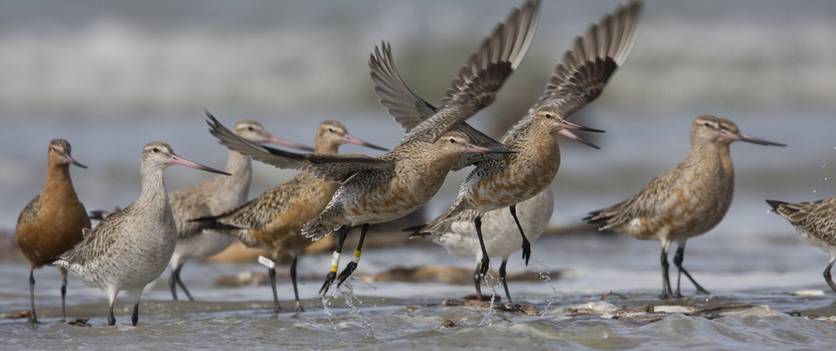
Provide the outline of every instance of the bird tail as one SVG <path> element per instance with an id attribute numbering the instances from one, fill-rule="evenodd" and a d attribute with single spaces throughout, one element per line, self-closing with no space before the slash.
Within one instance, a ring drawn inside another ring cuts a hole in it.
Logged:
<path id="1" fill-rule="evenodd" d="M 788 203 L 786 202 L 775 200 L 768 200 L 767 198 L 766 202 L 773 208 L 769 212 L 773 213 L 777 213 L 777 211 L 781 205 L 786 204 Z"/>
<path id="2" fill-rule="evenodd" d="M 305 224 L 302 229 L 302 234 L 313 241 L 317 241 L 328 235 L 337 228 L 333 226 L 327 225 L 324 221 L 323 216 L 319 215 Z"/>
<path id="3" fill-rule="evenodd" d="M 402 232 L 411 232 L 410 236 L 409 234 L 409 239 L 413 239 L 419 237 L 424 238 L 426 239 L 430 234 L 430 233 L 420 231 L 426 227 L 426 225 L 422 224 L 423 225 L 419 225 L 406 228 L 403 229 Z"/>

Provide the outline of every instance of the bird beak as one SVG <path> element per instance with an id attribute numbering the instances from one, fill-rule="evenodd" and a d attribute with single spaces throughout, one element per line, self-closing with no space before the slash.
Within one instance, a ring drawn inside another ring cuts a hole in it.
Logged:
<path id="1" fill-rule="evenodd" d="M 197 169 L 211 172 L 226 175 L 231 177 L 231 174 L 206 166 L 193 162 L 173 154 L 169 161 L 170 164 L 177 164 Z"/>
<path id="2" fill-rule="evenodd" d="M 64 158 L 65 162 L 70 163 L 79 167 L 86 169 L 89 168 L 86 166 L 81 164 L 75 160 L 68 154 L 64 156 Z"/>
<path id="3" fill-rule="evenodd" d="M 564 120 L 561 126 L 565 129 L 573 129 L 583 131 L 600 133 L 604 133 L 606 131 L 602 130 L 596 129 L 579 125 L 574 123 L 569 122 Z"/>
<path id="4" fill-rule="evenodd" d="M 763 145 L 768 145 L 785 147 L 788 145 L 764 140 L 749 136 L 743 133 L 735 134 L 729 132 L 725 130 L 721 130 L 720 136 L 723 137 L 735 140 L 739 140 L 756 144 Z"/>
<path id="5" fill-rule="evenodd" d="M 305 151 L 309 151 L 311 152 L 315 151 L 313 148 L 299 144 L 273 136 L 273 135 L 268 134 L 268 136 L 264 143 L 269 143 L 286 147 Z"/>
<path id="6" fill-rule="evenodd" d="M 596 149 L 601 149 L 597 145 L 576 135 L 570 131 L 566 129 L 561 129 L 558 133 L 563 135 L 571 139 L 579 142 Z"/>
<path id="7" fill-rule="evenodd" d="M 466 147 L 466 152 L 471 153 L 492 153 L 507 154 L 516 153 L 516 151 L 509 150 L 505 149 L 494 149 L 482 147 L 470 144 Z"/>
<path id="8" fill-rule="evenodd" d="M 349 134 L 345 134 L 343 141 L 345 143 L 349 143 L 367 147 L 379 150 L 385 151 L 389 151 L 389 150 L 382 147 L 377 146 L 361 140 Z"/>

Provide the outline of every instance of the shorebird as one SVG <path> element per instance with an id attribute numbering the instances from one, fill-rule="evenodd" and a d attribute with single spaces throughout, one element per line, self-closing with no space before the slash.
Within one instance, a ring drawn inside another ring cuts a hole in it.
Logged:
<path id="1" fill-rule="evenodd" d="M 220 215 L 196 220 L 202 222 L 209 220 L 208 228 L 219 231 L 239 240 L 249 247 L 263 249 L 272 253 L 272 259 L 263 263 L 269 267 L 268 271 L 272 286 L 276 312 L 281 312 L 277 293 L 275 275 L 275 260 L 283 253 L 288 252 L 293 259 L 290 270 L 296 302 L 295 311 L 302 311 L 296 280 L 296 268 L 299 255 L 313 242 L 302 236 L 302 226 L 323 211 L 340 185 L 336 183 L 323 181 L 304 171 L 290 180 L 265 192 L 253 200 L 244 205 Z M 340 144 L 349 143 L 386 151 L 386 149 L 365 142 L 350 135 L 342 123 L 335 121 L 325 121 L 319 125 L 315 138 L 315 152 L 321 154 L 337 154 Z"/>
<path id="2" fill-rule="evenodd" d="M 31 305 L 30 323 L 38 323 L 34 300 L 34 270 L 42 267 L 46 261 L 54 258 L 72 248 L 83 239 L 82 230 L 91 228 L 91 222 L 83 205 L 79 200 L 72 184 L 69 169 L 70 164 L 86 168 L 71 157 L 71 145 L 64 139 L 54 139 L 49 143 L 48 155 L 47 179 L 43 190 L 23 210 L 19 216 L 15 232 L 15 243 L 30 262 L 30 276 L 29 281 Z M 61 290 L 62 302 L 62 320 L 66 320 L 65 302 L 67 283 L 67 269 L 60 268 L 63 278 Z"/>
<path id="3" fill-rule="evenodd" d="M 552 181 L 560 165 L 560 153 L 556 135 L 560 134 L 596 148 L 594 144 L 580 138 L 567 129 L 602 132 L 566 121 L 567 117 L 599 96 L 609 78 L 626 59 L 635 41 L 643 3 L 635 2 L 626 7 L 619 7 L 614 15 L 607 15 L 598 24 L 592 25 L 585 35 L 576 39 L 572 49 L 565 54 L 563 62 L 557 65 L 538 102 L 533 105 L 526 116 L 504 135 L 500 143 L 517 153 L 502 155 L 480 155 L 466 160 L 477 166 L 467 178 L 450 210 L 417 230 L 430 233 L 444 231 L 445 222 L 466 210 L 476 210 L 478 214 L 473 217 L 478 238 L 483 242 L 481 214 L 508 207 L 520 233 L 525 264 L 530 259 L 530 246 L 516 213 L 516 204 L 542 192 Z M 376 51 L 370 62 L 375 89 L 382 105 L 406 128 L 430 115 L 434 108 L 408 89 L 397 72 L 388 46 L 382 52 Z M 477 289 L 489 266 L 489 254 L 482 244 L 482 262 L 473 275 Z"/>
<path id="4" fill-rule="evenodd" d="M 462 212 L 439 223 L 434 232 L 423 232 L 417 231 L 409 236 L 411 238 L 420 237 L 442 246 L 452 255 L 457 258 L 466 257 L 476 257 L 477 270 L 481 268 L 482 249 L 478 238 L 474 220 L 480 213 L 471 209 Z M 503 285 L 508 302 L 512 302 L 506 279 L 506 269 L 507 261 L 511 254 L 519 250 L 522 244 L 522 239 L 518 234 L 518 228 L 509 212 L 503 208 L 486 212 L 482 217 L 482 228 L 491 234 L 484 237 L 485 248 L 489 256 L 495 257 L 502 256 L 502 263 L 499 269 L 500 279 Z M 551 189 L 547 187 L 544 191 L 518 204 L 520 222 L 525 231 L 528 242 L 533 242 L 537 240 L 548 224 L 554 208 L 554 197 Z M 476 285 L 477 296 L 481 296 L 481 284 Z"/>
<path id="5" fill-rule="evenodd" d="M 800 239 L 810 245 L 822 249 L 830 254 L 830 261 L 823 273 L 824 278 L 832 290 L 836 293 L 836 286 L 831 277 L 831 269 L 836 261 L 836 197 L 813 202 L 791 203 L 773 200 L 765 200 L 773 209 L 768 212 L 777 214 L 788 220 L 796 230 Z"/>
<path id="6" fill-rule="evenodd" d="M 415 124 L 396 147 L 389 153 L 375 157 L 353 154 L 318 154 L 302 155 L 260 146 L 237 137 L 210 116 L 211 133 L 220 139 L 227 147 L 277 167 L 304 170 L 323 180 L 342 183 L 323 213 L 303 225 L 303 235 L 316 241 L 336 230 L 340 235 L 331 269 L 320 292 L 323 296 L 335 278 L 343 243 L 350 228 L 362 224 L 360 241 L 353 259 L 340 274 L 340 283 L 349 277 L 356 268 L 361 254 L 363 240 L 370 224 L 385 222 L 399 218 L 417 209 L 435 195 L 450 169 L 466 152 L 483 152 L 508 153 L 507 148 L 486 148 L 469 144 L 467 134 L 452 129 L 494 100 L 497 91 L 508 76 L 519 64 L 531 41 L 536 23 L 537 6 L 526 5 L 523 10 L 515 9 L 505 23 L 501 23 L 462 69 L 443 100 L 442 105 L 432 116 Z"/>
<path id="7" fill-rule="evenodd" d="M 663 283 L 663 292 L 659 298 L 680 297 L 680 280 L 683 273 L 695 286 L 699 295 L 710 293 L 700 286 L 682 266 L 686 241 L 690 238 L 700 235 L 714 228 L 724 217 L 732 201 L 734 186 L 734 174 L 729 145 L 739 140 L 762 145 L 787 146 L 786 145 L 758 139 L 741 133 L 735 123 L 727 119 L 703 114 L 693 121 L 690 128 L 691 150 L 689 155 L 677 165 L 652 180 L 649 185 L 637 194 L 616 205 L 590 213 L 584 220 L 600 225 L 598 230 L 611 230 L 627 234 L 639 240 L 660 240 L 662 245 L 661 259 Z M 672 292 L 669 277 L 667 256 L 671 242 L 677 242 L 678 248 L 673 261 L 679 271 L 676 291 Z"/>
<path id="8" fill-rule="evenodd" d="M 224 250 L 233 242 L 234 238 L 221 233 L 203 230 L 199 223 L 190 221 L 190 219 L 222 214 L 246 203 L 252 178 L 251 158 L 234 151 L 229 151 L 229 157 L 225 172 L 233 176 L 216 176 L 193 186 L 169 193 L 170 204 L 178 230 L 178 241 L 170 262 L 171 272 L 169 283 L 173 299 L 178 301 L 175 283 L 180 286 L 190 300 L 194 300 L 190 293 L 180 278 L 180 273 L 187 260 L 208 258 Z M 275 137 L 267 132 L 261 124 L 253 120 L 245 119 L 238 122 L 232 129 L 235 134 L 255 143 L 268 143 L 308 151 L 315 149 Z"/>
<path id="9" fill-rule="evenodd" d="M 177 229 L 164 183 L 163 170 L 170 165 L 177 164 L 211 172 L 229 175 L 230 174 L 189 161 L 176 155 L 167 143 L 156 141 L 148 144 L 143 148 L 141 169 L 142 183 L 142 192 L 139 199 L 122 210 L 107 217 L 92 231 L 84 229 L 84 238 L 76 247 L 48 263 L 70 270 L 88 286 L 97 287 L 104 291 L 109 300 L 108 325 L 116 325 L 113 310 L 116 295 L 123 290 L 127 290 L 134 298 L 134 306 L 131 323 L 136 327 L 138 320 L 139 300 L 144 287 L 162 274 L 174 251 L 177 240 Z"/>

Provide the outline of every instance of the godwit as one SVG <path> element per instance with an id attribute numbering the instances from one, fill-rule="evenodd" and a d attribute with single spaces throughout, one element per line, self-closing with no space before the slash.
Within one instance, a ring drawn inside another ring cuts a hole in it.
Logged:
<path id="1" fill-rule="evenodd" d="M 635 41 L 642 4 L 634 1 L 627 7 L 619 7 L 614 15 L 605 16 L 600 23 L 592 26 L 583 37 L 578 37 L 572 49 L 565 54 L 563 62 L 556 67 L 539 101 L 530 108 L 528 115 L 507 132 L 500 142 L 517 153 L 504 155 L 481 155 L 467 159 L 477 166 L 469 175 L 450 211 L 425 225 L 419 232 L 443 232 L 446 221 L 464 211 L 474 209 L 479 215 L 473 215 L 477 236 L 483 242 L 480 215 L 493 210 L 508 207 L 521 235 L 523 258 L 527 265 L 530 255 L 530 244 L 516 215 L 515 205 L 543 191 L 550 184 L 559 168 L 560 154 L 556 137 L 558 133 L 597 148 L 594 144 L 579 138 L 566 129 L 575 129 L 598 132 L 602 131 L 576 125 L 564 119 L 596 98 L 614 71 L 623 64 Z M 399 76 L 388 48 L 384 47 L 383 53 L 376 51 L 370 63 L 375 90 L 382 103 L 404 127 L 426 118 L 433 108 L 409 90 Z M 474 274 L 475 285 L 479 287 L 481 278 L 489 268 L 489 255 L 483 245 L 482 263 Z"/>
<path id="2" fill-rule="evenodd" d="M 717 225 L 725 215 L 732 201 L 734 184 L 734 173 L 729 146 L 735 141 L 740 140 L 762 145 L 787 146 L 754 138 L 740 132 L 736 124 L 730 120 L 702 114 L 693 121 L 690 128 L 691 150 L 689 155 L 677 165 L 653 179 L 647 187 L 637 194 L 614 206 L 593 212 L 583 220 L 600 225 L 599 230 L 611 230 L 628 234 L 639 240 L 660 240 L 662 245 L 661 259 L 663 283 L 663 292 L 659 298 L 680 297 L 680 279 L 683 272 L 700 293 L 708 294 L 682 266 L 685 246 L 687 239 L 703 234 Z M 667 254 L 672 241 L 679 245 L 674 260 L 679 272 L 676 291 L 672 293 L 668 273 Z"/>
<path id="3" fill-rule="evenodd" d="M 796 230 L 799 238 L 809 245 L 822 249 L 830 254 L 830 261 L 823 273 L 824 278 L 832 290 L 836 293 L 836 286 L 831 277 L 831 269 L 836 261 L 836 197 L 813 202 L 791 203 L 773 200 L 765 200 L 773 209 L 769 211 L 778 214 L 788 220 Z"/>
<path id="4" fill-rule="evenodd" d="M 251 158 L 234 151 L 229 151 L 229 158 L 225 171 L 233 176 L 217 176 L 190 187 L 169 193 L 171 207 L 178 230 L 178 241 L 170 262 L 171 272 L 169 283 L 173 299 L 177 300 L 176 283 L 180 286 L 190 300 L 194 300 L 180 278 L 180 273 L 187 260 L 208 258 L 224 250 L 233 242 L 234 238 L 224 234 L 211 231 L 204 231 L 197 222 L 189 221 L 194 218 L 212 216 L 222 214 L 246 203 L 252 176 Z M 232 130 L 235 134 L 255 143 L 269 143 L 312 152 L 311 148 L 278 138 L 268 133 L 261 124 L 253 120 L 246 119 L 238 122 Z"/>
<path id="5" fill-rule="evenodd" d="M 76 247 L 49 263 L 70 270 L 88 286 L 97 287 L 104 291 L 109 300 L 109 310 L 108 323 L 114 325 L 113 305 L 118 291 L 127 290 L 134 298 L 134 306 L 131 323 L 136 327 L 138 320 L 138 306 L 141 294 L 145 286 L 161 275 L 172 256 L 177 240 L 177 229 L 164 185 L 163 170 L 170 165 L 177 164 L 221 174 L 229 174 L 184 159 L 174 154 L 170 146 L 163 142 L 156 141 L 148 144 L 143 148 L 141 169 L 142 183 L 142 192 L 139 199 L 122 210 L 107 217 L 92 231 L 84 230 L 84 239 Z"/>
<path id="6" fill-rule="evenodd" d="M 302 311 L 297 287 L 296 270 L 299 254 L 313 242 L 302 236 L 302 226 L 321 212 L 326 207 L 340 184 L 320 180 L 303 171 L 287 182 L 267 191 L 248 203 L 233 210 L 218 216 L 198 219 L 198 221 L 211 220 L 210 229 L 218 230 L 240 240 L 249 247 L 265 249 L 272 253 L 272 262 L 265 262 L 268 267 L 272 286 L 276 312 L 281 312 L 277 293 L 275 275 L 275 260 L 283 253 L 288 252 L 293 258 L 290 271 L 296 302 L 296 311 Z M 338 152 L 339 146 L 345 143 L 356 144 L 381 150 L 386 150 L 351 136 L 342 123 L 335 121 L 325 121 L 319 125 L 315 138 L 315 152 L 321 154 L 334 154 Z"/>
<path id="7" fill-rule="evenodd" d="M 508 153 L 506 148 L 488 148 L 468 145 L 468 136 L 460 131 L 450 131 L 456 126 L 493 101 L 497 91 L 507 77 L 519 63 L 529 46 L 536 22 L 532 19 L 537 12 L 527 5 L 523 11 L 515 9 L 507 21 L 499 25 L 491 37 L 485 40 L 461 71 L 446 95 L 440 108 L 430 117 L 415 124 L 396 147 L 389 153 L 376 157 L 353 154 L 343 155 L 314 154 L 301 155 L 261 146 L 238 138 L 210 116 L 212 132 L 227 147 L 279 168 L 290 168 L 304 170 L 323 180 L 342 183 L 325 210 L 303 227 L 303 235 L 317 241 L 336 229 L 340 235 L 331 269 L 321 290 L 323 296 L 335 278 L 343 243 L 350 228 L 362 224 L 361 237 L 353 261 L 349 263 L 340 275 L 341 283 L 357 268 L 364 238 L 370 224 L 388 221 L 404 216 L 424 204 L 437 192 L 450 169 L 466 152 L 485 152 Z"/>
<path id="8" fill-rule="evenodd" d="M 478 271 L 481 266 L 482 250 L 475 226 L 474 219 L 480 214 L 475 210 L 466 210 L 453 217 L 447 218 L 439 223 L 434 232 L 422 232 L 418 231 L 412 234 L 410 238 L 420 237 L 442 246 L 452 255 L 457 258 L 464 257 L 475 257 Z M 491 234 L 484 237 L 485 248 L 489 256 L 502 256 L 502 263 L 499 269 L 500 279 L 503 285 L 508 302 L 512 302 L 506 280 L 506 266 L 509 256 L 518 250 L 522 243 L 521 237 L 517 234 L 519 230 L 509 212 L 504 209 L 496 209 L 485 213 L 482 217 L 482 228 Z M 554 199 L 552 191 L 548 186 L 544 191 L 518 204 L 520 222 L 525 231 L 528 242 L 533 242 L 537 240 L 547 226 L 553 211 Z M 481 296 L 481 284 L 476 285 L 477 296 Z"/>
<path id="9" fill-rule="evenodd" d="M 30 323 L 38 323 L 35 310 L 34 297 L 34 270 L 42 267 L 46 261 L 54 258 L 72 248 L 83 239 L 82 230 L 91 228 L 91 222 L 83 205 L 79 200 L 74 190 L 70 176 L 69 165 L 73 164 L 82 168 L 88 168 L 71 158 L 71 145 L 64 139 L 54 139 L 49 143 L 48 154 L 47 180 L 41 193 L 37 196 L 24 208 L 19 217 L 15 233 L 15 242 L 30 262 L 30 277 L 29 281 L 31 305 Z M 60 268 L 63 278 L 61 290 L 62 302 L 62 320 L 66 320 L 65 302 L 67 282 L 67 269 Z"/>

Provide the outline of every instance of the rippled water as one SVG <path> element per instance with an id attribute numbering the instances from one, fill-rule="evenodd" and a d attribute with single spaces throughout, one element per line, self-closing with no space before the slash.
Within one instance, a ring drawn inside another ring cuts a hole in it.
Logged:
<path id="1" fill-rule="evenodd" d="M 141 304 L 139 327 L 130 327 L 131 299 L 121 295 L 116 309 L 117 327 L 106 327 L 106 297 L 71 277 L 68 296 L 68 318 L 90 318 L 91 329 L 60 323 L 60 273 L 51 267 L 36 272 L 38 314 L 45 323 L 33 328 L 21 320 L 0 320 L 0 346 L 7 348 L 44 349 L 65 348 L 106 349 L 116 345 L 139 349 L 250 348 L 311 349 L 439 349 L 460 348 L 644 350 L 695 349 L 828 349 L 836 340 L 836 304 L 820 273 L 827 262 L 827 255 L 801 243 L 788 232 L 784 235 L 738 236 L 716 233 L 690 243 L 686 263 L 695 278 L 714 294 L 696 297 L 690 284 L 682 284 L 686 298 L 659 301 L 658 244 L 625 238 L 583 234 L 544 238 L 533 245 L 533 271 L 565 271 L 562 278 L 550 281 L 509 283 L 515 302 L 533 305 L 539 315 L 458 307 L 440 307 L 443 300 L 472 294 L 473 286 L 423 283 L 349 281 L 353 292 L 342 288 L 340 297 L 328 296 L 326 309 L 316 295 L 331 255 L 305 256 L 300 263 L 300 292 L 305 313 L 272 313 L 272 294 L 269 286 L 215 287 L 211 278 L 246 271 L 263 272 L 261 265 L 189 264 L 182 273 L 198 302 L 172 301 L 164 278 L 145 290 Z M 441 247 L 404 247 L 366 250 L 357 274 L 362 277 L 398 266 L 434 264 L 471 268 L 472 259 L 453 260 Z M 5 263 L 0 264 L 0 312 L 28 309 L 27 265 Z M 614 319 L 615 309 L 633 308 L 650 304 L 658 311 L 678 306 L 718 309 L 702 317 L 673 312 L 656 322 L 641 321 L 641 314 Z M 283 307 L 293 307 L 291 282 L 280 278 L 278 289 Z M 524 270 L 518 256 L 509 260 L 509 274 Z M 791 293 L 802 290 L 825 291 L 823 296 L 797 296 Z M 456 326 L 439 328 L 448 319 Z"/>

